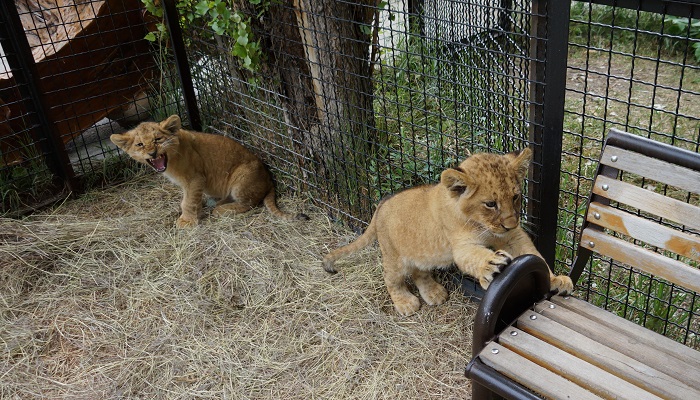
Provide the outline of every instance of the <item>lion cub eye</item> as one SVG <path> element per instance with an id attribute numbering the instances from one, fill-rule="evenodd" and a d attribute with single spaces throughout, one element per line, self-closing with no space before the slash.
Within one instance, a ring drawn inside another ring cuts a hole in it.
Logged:
<path id="1" fill-rule="evenodd" d="M 495 209 L 497 205 L 498 204 L 494 201 L 490 201 L 482 203 L 486 206 L 484 207 L 491 209 Z"/>
<path id="2" fill-rule="evenodd" d="M 155 143 L 159 143 L 162 139 L 162 137 L 156 137 L 154 140 Z"/>
<path id="3" fill-rule="evenodd" d="M 520 197 L 520 194 L 515 194 L 513 197 L 513 202 L 515 202 L 519 201 Z"/>
<path id="4" fill-rule="evenodd" d="M 142 143 L 137 143 L 136 146 L 138 147 L 142 147 L 145 145 Z"/>

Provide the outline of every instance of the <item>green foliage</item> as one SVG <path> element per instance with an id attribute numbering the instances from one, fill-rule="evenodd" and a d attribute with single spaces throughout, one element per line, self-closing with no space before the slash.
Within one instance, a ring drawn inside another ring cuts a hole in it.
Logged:
<path id="1" fill-rule="evenodd" d="M 240 66 L 252 72 L 256 72 L 260 67 L 262 53 L 259 42 L 255 40 L 251 27 L 251 18 L 238 10 L 234 10 L 228 0 L 178 0 L 176 7 L 180 16 L 180 23 L 184 30 L 188 31 L 190 27 L 199 26 L 207 26 L 216 34 L 234 39 L 231 54 L 238 58 Z M 162 40 L 167 29 L 162 22 L 157 24 L 157 32 L 150 32 L 144 38 L 153 42 Z M 142 0 L 148 12 L 159 18 L 163 16 L 163 9 L 154 3 L 154 0 Z M 264 13 L 271 4 L 269 0 L 247 0 L 252 4 L 258 6 Z"/>
<path id="2" fill-rule="evenodd" d="M 700 20 L 680 17 L 666 17 L 664 21 L 666 23 L 668 33 L 679 36 L 681 40 L 685 40 L 686 38 L 695 39 L 700 39 Z M 700 41 L 693 41 L 691 46 L 694 51 L 694 56 L 696 61 L 700 61 Z"/>

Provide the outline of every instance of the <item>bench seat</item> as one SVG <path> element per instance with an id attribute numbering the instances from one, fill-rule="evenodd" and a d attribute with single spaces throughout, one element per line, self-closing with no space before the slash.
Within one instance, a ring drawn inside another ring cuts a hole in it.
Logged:
<path id="1" fill-rule="evenodd" d="M 576 298 L 553 296 L 550 300 L 538 303 L 533 310 L 523 314 L 480 353 L 479 358 L 483 364 L 519 383 L 546 398 L 572 398 L 687 399 L 700 399 L 700 353 L 681 344 Z M 523 363 L 518 368 L 514 368 L 515 363 Z"/>

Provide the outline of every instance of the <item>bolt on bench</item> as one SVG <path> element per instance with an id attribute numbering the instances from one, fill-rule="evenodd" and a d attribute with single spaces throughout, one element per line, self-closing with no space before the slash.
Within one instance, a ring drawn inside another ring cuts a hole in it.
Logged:
<path id="1" fill-rule="evenodd" d="M 615 398 L 624 399 L 700 399 L 700 274 L 700 155 L 668 145 L 612 129 L 608 135 L 594 182 L 576 256 L 570 275 L 579 290 L 582 282 L 589 300 L 596 300 L 627 319 L 574 297 L 553 296 L 548 299 L 549 279 L 547 265 L 540 258 L 531 255 L 519 257 L 495 279 L 484 295 L 475 321 L 472 359 L 465 372 L 472 381 L 474 399 L 487 399 L 494 394 L 508 398 L 536 399 L 540 398 L 563 399 Z"/>

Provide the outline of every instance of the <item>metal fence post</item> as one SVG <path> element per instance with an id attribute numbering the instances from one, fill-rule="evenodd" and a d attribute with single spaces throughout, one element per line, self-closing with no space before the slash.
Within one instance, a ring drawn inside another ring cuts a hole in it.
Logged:
<path id="1" fill-rule="evenodd" d="M 197 105 L 197 101 L 187 57 L 186 51 L 182 37 L 182 32 L 179 23 L 179 17 L 174 0 L 163 0 L 163 6 L 164 16 L 166 21 L 174 55 L 177 69 L 183 91 L 184 99 L 191 127 L 194 131 L 202 131 L 202 126 L 201 119 Z"/>
<path id="2" fill-rule="evenodd" d="M 528 214 L 533 216 L 539 222 L 536 226 L 537 246 L 544 258 L 550 266 L 554 266 L 556 246 L 556 239 L 558 216 L 558 196 L 560 180 L 562 141 L 568 48 L 568 38 L 570 1 L 536 0 L 533 3 L 533 27 L 534 33 L 532 78 L 530 139 L 534 146 L 532 177 L 532 188 L 535 200 L 528 204 Z"/>
<path id="3" fill-rule="evenodd" d="M 26 37 L 22 23 L 16 7 L 14 1 L 1 1 L 0 6 L 1 15 L 0 32 L 0 38 L 8 38 L 2 42 L 5 49 L 12 49 L 6 52 L 6 58 L 23 99 L 24 106 L 31 113 L 36 114 L 36 123 L 30 128 L 38 133 L 43 152 L 47 158 L 47 165 L 54 174 L 63 180 L 69 190 L 75 192 L 78 187 L 74 172 L 63 142 L 54 129 L 54 125 L 47 116 L 47 108 L 40 82 L 41 78 L 38 73 L 29 43 Z"/>

